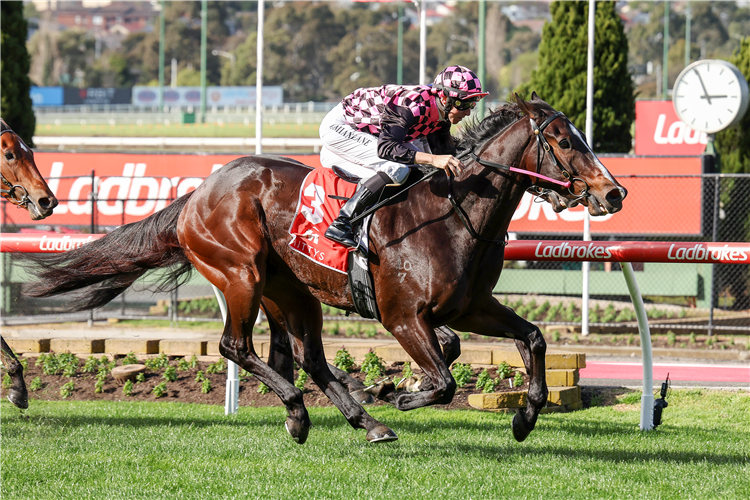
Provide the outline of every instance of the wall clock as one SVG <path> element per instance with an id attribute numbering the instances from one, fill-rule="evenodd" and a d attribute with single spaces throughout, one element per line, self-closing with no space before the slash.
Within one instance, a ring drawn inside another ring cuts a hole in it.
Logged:
<path id="1" fill-rule="evenodd" d="M 680 120 L 693 129 L 712 134 L 739 123 L 748 108 L 749 96 L 748 83 L 737 67 L 727 61 L 706 59 L 694 62 L 685 68 L 676 79 L 673 89 L 673 105 Z"/>

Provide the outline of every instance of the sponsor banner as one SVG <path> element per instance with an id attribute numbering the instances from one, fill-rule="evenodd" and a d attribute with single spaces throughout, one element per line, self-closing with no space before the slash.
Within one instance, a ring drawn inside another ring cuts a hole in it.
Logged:
<path id="1" fill-rule="evenodd" d="M 69 105 L 95 105 L 118 104 L 130 104 L 132 100 L 132 88 L 80 88 L 64 87 L 64 104 Z"/>
<path id="2" fill-rule="evenodd" d="M 662 156 L 677 155 L 699 155 L 704 152 L 707 142 L 707 133 L 695 131 L 677 118 L 672 101 L 636 101 L 635 116 L 635 155 L 658 155 Z"/>
<path id="3" fill-rule="evenodd" d="M 97 223 L 104 226 L 115 226 L 140 220 L 167 206 L 170 201 L 195 189 L 215 170 L 236 159 L 238 155 L 119 154 L 93 153 L 52 153 L 36 152 L 35 157 L 36 164 L 60 203 L 51 216 L 39 221 L 30 221 L 27 216 L 15 223 L 41 225 L 90 225 L 91 208 L 90 197 L 92 190 L 92 171 L 98 187 L 96 207 Z M 288 155 L 292 158 L 312 167 L 320 167 L 319 155 Z"/>
<path id="4" fill-rule="evenodd" d="M 104 236 L 99 234 L 81 235 L 62 235 L 54 233 L 46 234 L 31 234 L 9 233 L 0 235 L 0 252 L 43 253 L 58 253 L 81 247 L 81 246 Z"/>
<path id="5" fill-rule="evenodd" d="M 30 95 L 32 100 L 33 106 L 60 106 L 64 104 L 63 95 L 63 87 L 40 87 L 32 86 L 30 90 Z"/>
<path id="6" fill-rule="evenodd" d="M 633 262 L 664 262 L 750 264 L 750 243 L 707 243 L 685 242 L 596 242 L 542 241 L 522 240 L 509 242 L 505 252 L 505 259 L 510 260 L 555 261 Z"/>
<path id="7" fill-rule="evenodd" d="M 26 220 L 22 224 L 47 224 L 60 225 L 83 224 L 72 220 L 84 220 L 91 212 L 90 196 L 93 170 L 98 184 L 97 218 L 99 225 L 118 225 L 141 219 L 163 208 L 172 200 L 194 189 L 213 171 L 235 159 L 238 155 L 119 154 L 91 153 L 37 152 L 35 158 L 38 168 L 61 203 L 50 218 L 34 222 Z M 685 174 L 701 175 L 701 157 L 651 158 L 602 156 L 601 161 L 628 191 L 621 213 L 591 218 L 591 232 L 595 235 L 700 235 L 702 228 L 702 181 L 700 177 L 684 177 Z M 525 194 L 513 216 L 509 231 L 522 234 L 582 234 L 584 207 L 580 206 L 557 214 L 547 202 L 536 203 L 530 194 Z M 290 156 L 312 167 L 321 167 L 318 154 Z M 676 177 L 661 177 L 633 178 L 632 175 L 663 175 Z M 125 202 L 107 201 L 108 198 Z"/>
<path id="8" fill-rule="evenodd" d="M 702 231 L 702 181 L 700 177 L 655 177 L 659 175 L 670 176 L 700 175 L 702 171 L 702 157 L 648 158 L 613 156 L 601 156 L 600 160 L 628 191 L 621 212 L 599 217 L 591 217 L 591 234 L 599 235 L 700 235 Z M 550 204 L 545 202 L 537 202 L 531 194 L 526 192 L 513 217 L 508 231 L 527 234 L 560 234 L 581 235 L 583 231 L 583 221 L 586 207 L 580 206 L 556 214 Z M 633 178 L 632 175 L 655 175 L 648 178 Z"/>
<path id="9" fill-rule="evenodd" d="M 256 86 L 223 87 L 210 85 L 207 89 L 207 97 L 206 102 L 207 106 L 228 106 L 238 107 L 256 106 Z M 174 88 L 164 87 L 163 104 L 170 106 L 199 106 L 201 102 L 201 87 L 178 87 Z M 134 105 L 147 106 L 159 105 L 159 88 L 151 86 L 133 86 L 132 102 Z M 263 86 L 262 95 L 263 105 L 268 106 L 279 105 L 283 104 L 283 90 L 281 86 Z"/>

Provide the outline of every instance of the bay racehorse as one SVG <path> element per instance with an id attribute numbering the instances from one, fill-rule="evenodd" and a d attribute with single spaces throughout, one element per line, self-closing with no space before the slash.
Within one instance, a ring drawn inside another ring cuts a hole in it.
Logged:
<path id="1" fill-rule="evenodd" d="M 415 393 L 393 392 L 384 396 L 399 409 L 407 410 L 431 404 L 449 403 L 457 389 L 438 338 L 442 326 L 483 335 L 514 338 L 530 378 L 527 406 L 512 419 L 513 436 L 521 442 L 533 430 L 540 410 L 546 404 L 545 359 L 546 346 L 540 330 L 491 296 L 502 269 L 507 229 L 516 208 L 527 188 L 567 206 L 583 203 L 594 216 L 620 211 L 626 193 L 589 148 L 584 137 L 566 117 L 533 94 L 529 102 L 516 96 L 516 103 L 499 108 L 481 122 L 467 128 L 458 145 L 466 168 L 455 180 L 439 174 L 405 192 L 374 215 L 370 235 L 370 265 L 382 323 L 430 379 L 429 389 Z M 193 265 L 207 280 L 224 292 L 229 312 L 220 345 L 220 353 L 255 375 L 279 396 L 287 408 L 286 429 L 299 444 L 308 437 L 310 422 L 300 390 L 257 356 L 252 343 L 253 324 L 263 300 L 277 322 L 277 333 L 287 331 L 292 356 L 334 403 L 353 427 L 366 429 L 368 442 L 396 440 L 395 432 L 369 415 L 327 367 L 321 339 L 322 321 L 321 302 L 347 311 L 354 308 L 346 276 L 316 264 L 290 248 L 289 227 L 294 216 L 300 187 L 310 168 L 290 159 L 263 155 L 235 159 L 211 175 L 201 186 L 145 220 L 120 227 L 106 237 L 64 254 L 44 256 L 26 293 L 39 298 L 77 290 L 70 307 L 81 309 L 103 306 L 151 269 L 170 268 L 159 281 L 163 289 L 179 284 Z"/>
<path id="2" fill-rule="evenodd" d="M 0 170 L 0 181 L 2 185 L 0 193 L 8 202 L 20 208 L 27 210 L 32 220 L 39 220 L 51 215 L 58 202 L 56 198 L 39 172 L 34 161 L 34 156 L 32 151 L 16 133 L 8 126 L 4 120 L 0 119 L 0 141 L 1 145 Z M 23 376 L 23 368 L 4 339 L 0 335 L 0 352 L 12 381 L 7 398 L 15 405 L 23 409 L 28 408 L 28 395 Z"/>

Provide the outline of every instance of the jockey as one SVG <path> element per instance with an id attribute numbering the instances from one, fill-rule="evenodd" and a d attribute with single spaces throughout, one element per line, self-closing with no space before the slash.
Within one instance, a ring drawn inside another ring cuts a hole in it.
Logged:
<path id="1" fill-rule="evenodd" d="M 362 179 L 357 191 L 341 209 L 338 216 L 325 233 L 327 238 L 350 248 L 356 247 L 351 218 L 375 204 L 386 185 L 401 185 L 409 175 L 409 165 L 419 164 L 430 165 L 444 170 L 447 175 L 459 173 L 463 168 L 462 162 L 453 156 L 456 152 L 450 133 L 451 125 L 456 124 L 469 115 L 479 100 L 487 95 L 475 73 L 462 66 L 450 66 L 438 74 L 432 85 L 405 86 L 391 85 L 355 90 L 327 114 L 320 126 L 320 136 L 323 142 L 320 157 L 322 166 L 329 168 L 334 166 Z"/>

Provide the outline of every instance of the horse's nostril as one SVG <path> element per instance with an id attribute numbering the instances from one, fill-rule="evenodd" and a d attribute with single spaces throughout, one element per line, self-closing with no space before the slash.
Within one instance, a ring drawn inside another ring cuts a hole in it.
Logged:
<path id="1" fill-rule="evenodd" d="M 624 194 L 619 190 L 621 189 L 611 189 L 606 195 L 606 200 L 610 203 L 616 203 L 621 202 L 624 197 Z"/>
<path id="2" fill-rule="evenodd" d="M 40 207 L 44 209 L 47 209 L 54 206 L 51 200 L 50 199 L 45 197 L 46 198 L 40 198 L 37 202 Z"/>

